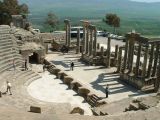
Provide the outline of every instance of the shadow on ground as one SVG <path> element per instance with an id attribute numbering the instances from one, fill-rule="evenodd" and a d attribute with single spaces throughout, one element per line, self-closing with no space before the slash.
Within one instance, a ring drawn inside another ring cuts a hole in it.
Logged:
<path id="1" fill-rule="evenodd" d="M 118 74 L 114 74 L 113 72 L 113 74 L 109 73 L 110 74 L 103 73 L 99 75 L 97 79 L 93 82 L 90 83 L 95 90 L 98 90 L 103 92 L 104 94 L 105 92 L 105 88 L 108 83 L 109 87 L 109 91 L 110 91 L 109 93 L 110 95 L 120 93 L 128 92 L 130 91 L 134 93 L 131 95 L 129 95 L 129 97 L 138 96 L 144 94 L 139 92 L 138 91 L 138 90 L 127 84 L 120 80 L 119 81 L 119 76 Z"/>

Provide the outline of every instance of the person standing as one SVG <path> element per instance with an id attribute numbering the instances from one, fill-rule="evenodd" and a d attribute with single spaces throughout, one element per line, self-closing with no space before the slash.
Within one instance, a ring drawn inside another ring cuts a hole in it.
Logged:
<path id="1" fill-rule="evenodd" d="M 107 83 L 105 91 L 106 95 L 106 98 L 108 98 L 109 90 L 109 85 Z"/>
<path id="2" fill-rule="evenodd" d="M 71 65 L 71 69 L 73 72 L 74 67 L 74 63 L 72 61 L 71 63 L 70 67 Z"/>
<path id="3" fill-rule="evenodd" d="M 13 58 L 13 68 L 15 72 L 16 69 L 15 60 Z"/>
<path id="4" fill-rule="evenodd" d="M 25 59 L 25 70 L 28 70 L 27 63 L 27 59 Z"/>
<path id="5" fill-rule="evenodd" d="M 6 93 L 10 92 L 10 95 L 12 95 L 11 88 L 12 85 L 11 84 L 8 80 L 7 82 L 7 88 Z"/>

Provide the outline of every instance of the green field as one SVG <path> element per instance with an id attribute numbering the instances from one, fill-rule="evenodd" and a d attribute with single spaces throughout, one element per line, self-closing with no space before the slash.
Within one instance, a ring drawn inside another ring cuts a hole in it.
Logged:
<path id="1" fill-rule="evenodd" d="M 19 1 L 24 2 L 29 5 L 31 16 L 30 14 L 29 19 L 32 23 L 34 27 L 41 29 L 42 32 L 48 31 L 52 31 L 50 27 L 44 24 L 44 22 L 48 13 L 49 12 L 53 12 L 58 16 L 60 20 L 60 24 L 58 25 L 57 30 L 64 30 L 64 25 L 63 20 L 67 18 L 71 20 L 73 26 L 78 25 L 80 25 L 80 20 L 85 19 L 92 21 L 92 24 L 95 24 L 99 30 L 106 30 L 112 33 L 113 29 L 113 28 L 109 27 L 109 26 L 102 22 L 102 20 L 105 16 L 106 13 L 116 13 L 121 19 L 121 27 L 117 29 L 117 33 L 120 34 L 124 34 L 127 32 L 129 32 L 134 29 L 135 30 L 143 35 L 150 36 L 159 36 L 160 30 L 160 14 L 159 10 L 160 6 L 160 3 L 144 3 L 132 2 L 128 0 L 75 0 L 44 0 L 46 1 L 36 0 L 33 1 L 29 0 L 21 0 Z"/>

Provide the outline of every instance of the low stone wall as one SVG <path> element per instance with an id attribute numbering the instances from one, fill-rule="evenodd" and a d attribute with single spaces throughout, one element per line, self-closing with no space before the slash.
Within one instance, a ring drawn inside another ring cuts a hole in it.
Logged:
<path id="1" fill-rule="evenodd" d="M 83 97 L 84 97 L 84 98 L 88 103 L 87 98 L 91 98 L 92 99 L 96 98 L 96 102 L 95 100 L 93 104 L 92 105 L 92 106 L 96 106 L 99 105 L 99 102 L 98 102 L 100 99 L 98 96 L 93 93 L 90 93 L 92 92 L 88 89 L 87 88 L 87 87 L 78 81 L 73 78 L 69 76 L 63 71 L 62 71 L 54 66 L 55 65 L 52 65 L 52 63 L 47 62 L 45 63 L 49 63 L 50 66 L 52 66 L 49 70 L 50 73 L 56 75 L 57 77 L 58 78 L 62 80 L 64 84 L 68 85 L 68 87 L 76 92 L 77 92 L 77 94 Z"/>

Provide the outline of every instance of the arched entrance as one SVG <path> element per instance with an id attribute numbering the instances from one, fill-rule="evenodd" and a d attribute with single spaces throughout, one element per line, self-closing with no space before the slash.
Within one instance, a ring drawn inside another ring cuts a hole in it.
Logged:
<path id="1" fill-rule="evenodd" d="M 29 57 L 29 63 L 38 63 L 38 61 L 39 55 L 37 53 L 33 52 L 34 53 L 30 56 Z"/>

